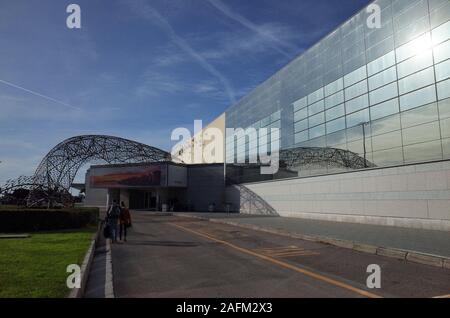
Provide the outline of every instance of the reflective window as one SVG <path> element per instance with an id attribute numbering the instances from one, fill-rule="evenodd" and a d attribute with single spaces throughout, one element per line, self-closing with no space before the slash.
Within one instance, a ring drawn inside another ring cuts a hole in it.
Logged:
<path id="1" fill-rule="evenodd" d="M 450 118 L 448 118 L 440 121 L 440 125 L 441 129 L 442 138 L 450 138 Z"/>
<path id="2" fill-rule="evenodd" d="M 281 118 L 281 111 L 279 111 L 275 112 L 275 113 L 271 115 L 271 121 L 274 122 L 279 121 Z"/>
<path id="3" fill-rule="evenodd" d="M 296 144 L 302 142 L 306 141 L 310 138 L 309 137 L 308 131 L 306 131 L 299 133 L 295 134 L 295 142 Z"/>
<path id="4" fill-rule="evenodd" d="M 354 126 L 359 125 L 362 123 L 364 123 L 370 121 L 369 110 L 367 109 L 364 110 L 347 116 L 347 127 L 351 127 Z"/>
<path id="5" fill-rule="evenodd" d="M 405 60 L 411 57 L 421 53 L 431 47 L 431 36 L 429 32 L 428 32 L 416 39 L 396 49 L 397 62 L 400 62 Z"/>
<path id="6" fill-rule="evenodd" d="M 441 81 L 446 79 L 450 77 L 450 60 L 448 60 L 446 61 L 436 65 L 435 67 L 436 71 L 436 81 Z"/>
<path id="7" fill-rule="evenodd" d="M 325 105 L 326 109 L 328 109 L 344 102 L 344 92 L 342 91 L 339 92 L 326 98 L 325 101 Z"/>
<path id="8" fill-rule="evenodd" d="M 450 97 L 450 80 L 446 80 L 437 84 L 437 87 L 439 100 L 445 99 Z"/>
<path id="9" fill-rule="evenodd" d="M 429 67 L 433 65 L 433 59 L 432 52 L 433 51 L 429 50 L 416 56 L 412 58 L 397 65 L 398 77 L 402 78 L 425 68 Z"/>
<path id="10" fill-rule="evenodd" d="M 316 91 L 308 95 L 308 104 L 310 105 L 324 98 L 323 88 L 321 88 Z"/>
<path id="11" fill-rule="evenodd" d="M 430 122 L 437 121 L 439 116 L 438 115 L 438 108 L 436 102 L 428 105 L 420 107 L 401 113 L 402 124 L 402 128 L 406 128 L 425 123 Z"/>
<path id="12" fill-rule="evenodd" d="M 307 108 L 305 108 L 299 111 L 294 114 L 294 122 L 301 120 L 302 120 L 308 117 L 308 112 Z"/>
<path id="13" fill-rule="evenodd" d="M 370 104 L 373 105 L 380 103 L 389 99 L 391 99 L 398 96 L 398 89 L 397 84 L 395 81 L 394 83 L 384 86 L 374 91 L 370 92 Z"/>
<path id="14" fill-rule="evenodd" d="M 347 114 L 360 110 L 369 106 L 368 95 L 366 94 L 364 95 L 359 97 L 345 103 L 346 111 Z"/>
<path id="15" fill-rule="evenodd" d="M 398 98 L 396 98 L 377 105 L 370 108 L 371 120 L 375 120 L 381 118 L 394 114 L 399 113 L 399 103 Z"/>
<path id="16" fill-rule="evenodd" d="M 346 138 L 346 132 L 345 130 L 330 134 L 327 134 L 327 146 L 335 146 L 343 144 L 345 144 L 347 139 Z"/>
<path id="17" fill-rule="evenodd" d="M 394 132 L 389 133 L 382 135 L 380 135 L 372 137 L 372 146 L 374 151 L 384 150 L 392 148 L 401 147 L 402 145 L 401 131 L 396 131 Z"/>
<path id="18" fill-rule="evenodd" d="M 329 96 L 343 89 L 343 79 L 341 78 L 337 80 L 336 81 L 329 84 L 325 87 L 325 96 Z"/>
<path id="19" fill-rule="evenodd" d="M 373 90 L 385 85 L 393 82 L 397 80 L 397 71 L 395 66 L 394 66 L 370 78 L 369 79 L 369 86 L 370 90 Z"/>
<path id="20" fill-rule="evenodd" d="M 418 90 L 400 97 L 400 105 L 401 111 L 403 111 L 417 107 L 423 105 L 437 101 L 436 100 L 436 89 L 435 85 L 434 85 Z"/>
<path id="21" fill-rule="evenodd" d="M 366 66 L 364 66 L 344 76 L 344 81 L 345 87 L 351 86 L 352 85 L 366 78 L 367 77 Z"/>
<path id="22" fill-rule="evenodd" d="M 323 112 L 321 113 L 320 113 L 311 117 L 309 117 L 309 126 L 311 127 L 319 125 L 324 123 L 325 121 L 325 113 Z"/>
<path id="23" fill-rule="evenodd" d="M 438 102 L 439 116 L 441 119 L 446 118 L 450 118 L 450 99 L 446 99 Z"/>
<path id="24" fill-rule="evenodd" d="M 379 72 L 385 69 L 394 65 L 395 63 L 395 55 L 394 51 L 391 52 L 371 62 L 367 65 L 369 76 L 370 76 Z"/>
<path id="25" fill-rule="evenodd" d="M 404 128 L 402 132 L 403 138 L 403 144 L 406 145 L 425 142 L 429 141 L 438 140 L 440 137 L 440 129 L 439 122 L 434 122 L 425 124 L 405 129 Z"/>
<path id="26" fill-rule="evenodd" d="M 340 104 L 342 105 L 337 106 L 326 111 L 326 120 L 329 121 L 345 115 L 345 111 L 344 104 Z"/>
<path id="27" fill-rule="evenodd" d="M 307 105 L 307 97 L 305 97 L 293 103 L 294 108 L 294 112 L 306 107 Z"/>
<path id="28" fill-rule="evenodd" d="M 448 41 L 434 48 L 434 57 L 435 63 L 438 63 L 450 58 L 450 41 Z"/>
<path id="29" fill-rule="evenodd" d="M 365 80 L 345 89 L 345 97 L 346 101 L 354 98 L 363 94 L 366 94 L 368 91 L 367 80 Z"/>
<path id="30" fill-rule="evenodd" d="M 322 100 L 320 101 L 309 106 L 308 105 L 308 110 L 309 116 L 319 113 L 324 111 L 324 100 Z"/>
<path id="31" fill-rule="evenodd" d="M 432 31 L 432 35 L 433 43 L 434 45 L 450 39 L 450 21 L 438 27 Z"/>
<path id="32" fill-rule="evenodd" d="M 399 87 L 399 91 L 401 95 L 420 88 L 433 84 L 435 82 L 434 73 L 434 67 L 429 68 L 424 70 L 404 78 L 398 82 Z"/>
<path id="33" fill-rule="evenodd" d="M 382 166 L 391 165 L 402 164 L 403 162 L 403 153 L 402 148 L 394 148 L 396 149 L 391 149 L 382 151 L 374 152 L 373 155 L 373 161 L 375 165 Z"/>
<path id="34" fill-rule="evenodd" d="M 326 126 L 327 134 L 330 133 L 332 133 L 346 128 L 346 122 L 344 117 L 329 122 L 327 122 Z"/>
<path id="35" fill-rule="evenodd" d="M 374 136 L 398 130 L 400 130 L 401 126 L 400 121 L 400 116 L 401 115 L 397 114 L 392 116 L 387 117 L 374 121 L 371 122 L 372 135 Z"/>
<path id="36" fill-rule="evenodd" d="M 313 128 L 309 130 L 310 134 L 310 139 L 312 139 L 325 135 L 325 125 L 321 125 Z"/>
<path id="37" fill-rule="evenodd" d="M 404 147 L 404 152 L 405 162 L 409 163 L 412 162 L 417 162 L 431 160 L 438 160 L 442 159 L 442 154 L 441 141 L 435 141 L 431 142 L 413 145 Z"/>
<path id="38" fill-rule="evenodd" d="M 295 124 L 295 132 L 298 132 L 308 129 L 308 120 L 306 119 L 301 121 L 300 121 L 296 123 Z"/>

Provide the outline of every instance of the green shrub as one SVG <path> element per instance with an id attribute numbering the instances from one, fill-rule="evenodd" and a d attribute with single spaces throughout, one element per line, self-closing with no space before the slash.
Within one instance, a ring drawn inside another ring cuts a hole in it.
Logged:
<path id="1" fill-rule="evenodd" d="M 98 220 L 99 212 L 98 208 L 76 208 L 74 209 L 42 210 L 43 209 L 8 209 L 0 210 L 0 233 L 36 232 L 41 231 L 50 231 L 72 229 L 78 229 L 97 224 Z"/>

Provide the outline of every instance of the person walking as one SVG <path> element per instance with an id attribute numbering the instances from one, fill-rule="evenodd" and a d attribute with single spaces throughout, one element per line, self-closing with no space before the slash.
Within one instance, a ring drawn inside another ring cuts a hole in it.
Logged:
<path id="1" fill-rule="evenodd" d="M 121 213 L 121 209 L 116 200 L 114 200 L 112 205 L 109 208 L 107 212 L 107 219 L 106 221 L 110 229 L 110 235 L 111 243 L 116 243 L 117 241 L 117 230 L 119 218 Z"/>
<path id="2" fill-rule="evenodd" d="M 131 226 L 131 215 L 129 210 L 126 206 L 124 202 L 122 200 L 121 205 L 121 212 L 119 220 L 120 225 L 119 234 L 119 239 L 122 240 L 122 233 L 123 235 L 123 241 L 126 242 L 127 240 L 127 228 Z"/>

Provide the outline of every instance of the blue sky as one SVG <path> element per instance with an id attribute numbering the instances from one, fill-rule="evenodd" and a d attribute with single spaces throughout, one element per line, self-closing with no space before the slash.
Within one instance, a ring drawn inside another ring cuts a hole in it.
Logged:
<path id="1" fill-rule="evenodd" d="M 104 134 L 124 137 L 169 150 L 172 145 L 169 137 L 175 127 L 192 127 L 194 119 L 201 119 L 206 123 L 218 116 L 228 107 L 367 4 L 368 0 L 105 0 L 0 0 L 0 185 L 8 178 L 32 174 L 39 162 L 52 147 L 64 139 L 80 134 Z M 80 30 L 68 29 L 66 25 L 66 8 L 72 2 L 81 6 L 82 26 Z"/>

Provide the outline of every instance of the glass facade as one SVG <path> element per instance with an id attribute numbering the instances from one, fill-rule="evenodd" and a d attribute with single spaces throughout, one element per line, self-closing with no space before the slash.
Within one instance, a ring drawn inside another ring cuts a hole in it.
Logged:
<path id="1" fill-rule="evenodd" d="M 379 167 L 437 160 L 450 159 L 450 0 L 380 0 L 374 2 L 381 7 L 382 28 L 370 29 L 366 22 L 369 15 L 364 9 L 265 82 L 226 112 L 226 126 L 231 128 L 256 126 L 276 114 L 276 126 L 281 129 L 282 160 L 291 157 L 292 152 L 303 159 L 295 163 L 281 163 L 283 170 L 275 178 L 286 176 L 305 176 L 346 171 L 370 167 Z M 304 160 L 308 155 L 300 155 L 302 151 L 306 153 L 312 149 L 323 149 L 313 158 L 309 157 L 310 162 Z M 227 140 L 227 163 L 232 164 L 231 145 L 234 140 Z M 342 162 L 336 159 L 336 153 L 347 158 Z M 357 164 L 359 158 L 364 158 L 364 165 Z M 248 182 L 253 180 L 244 178 L 236 181 Z"/>

